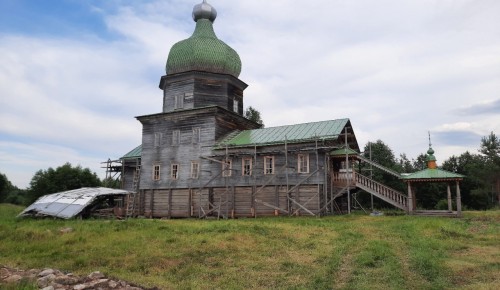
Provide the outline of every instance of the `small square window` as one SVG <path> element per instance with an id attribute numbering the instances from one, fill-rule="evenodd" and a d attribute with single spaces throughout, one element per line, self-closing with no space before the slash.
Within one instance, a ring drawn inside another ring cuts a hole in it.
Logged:
<path id="1" fill-rule="evenodd" d="M 172 164 L 171 167 L 171 179 L 176 180 L 178 179 L 179 173 L 179 165 L 177 164 Z"/>

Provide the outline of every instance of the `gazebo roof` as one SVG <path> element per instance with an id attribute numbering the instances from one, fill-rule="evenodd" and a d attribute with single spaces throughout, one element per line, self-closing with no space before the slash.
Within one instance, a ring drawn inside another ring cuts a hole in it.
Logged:
<path id="1" fill-rule="evenodd" d="M 440 169 L 437 168 L 433 169 L 428 168 L 423 170 L 413 173 L 406 175 L 402 175 L 401 179 L 405 181 L 423 181 L 430 182 L 435 181 L 444 181 L 461 180 L 466 176 L 459 174 Z"/>

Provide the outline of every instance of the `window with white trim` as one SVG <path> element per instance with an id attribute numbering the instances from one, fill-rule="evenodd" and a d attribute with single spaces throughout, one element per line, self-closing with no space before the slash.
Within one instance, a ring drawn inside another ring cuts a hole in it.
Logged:
<path id="1" fill-rule="evenodd" d="M 197 162 L 191 162 L 191 178 L 194 179 L 198 179 L 199 175 L 199 163 Z"/>
<path id="2" fill-rule="evenodd" d="M 179 175 L 179 165 L 177 164 L 172 164 L 171 167 L 171 179 L 176 180 L 178 179 Z"/>
<path id="3" fill-rule="evenodd" d="M 242 175 L 245 176 L 251 176 L 252 174 L 252 158 L 243 158 L 242 161 Z"/>
<path id="4" fill-rule="evenodd" d="M 298 154 L 298 162 L 297 169 L 298 173 L 309 173 L 309 154 Z"/>
<path id="5" fill-rule="evenodd" d="M 173 146 L 181 144 L 180 143 L 180 130 L 174 130 L 172 133 L 172 144 Z"/>
<path id="6" fill-rule="evenodd" d="M 178 95 L 174 96 L 174 109 L 183 109 L 184 105 L 184 95 Z"/>
<path id="7" fill-rule="evenodd" d="M 200 142 L 201 136 L 200 129 L 199 127 L 195 127 L 194 129 L 193 127 L 192 134 L 192 143 L 194 144 L 198 144 Z"/>
<path id="8" fill-rule="evenodd" d="M 222 176 L 225 177 L 230 177 L 232 174 L 232 160 L 224 160 L 222 164 L 222 171 L 223 169 Z"/>
<path id="9" fill-rule="evenodd" d="M 152 176 L 154 181 L 159 181 L 161 176 L 160 175 L 160 165 L 156 165 L 158 164 L 154 165 L 153 166 L 153 174 Z"/>
<path id="10" fill-rule="evenodd" d="M 264 159 L 264 174 L 267 175 L 275 174 L 274 161 L 274 156 L 265 156 Z"/>

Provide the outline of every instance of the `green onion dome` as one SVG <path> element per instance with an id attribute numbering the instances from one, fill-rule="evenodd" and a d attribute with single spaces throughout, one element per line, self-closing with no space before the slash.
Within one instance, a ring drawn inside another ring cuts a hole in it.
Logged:
<path id="1" fill-rule="evenodd" d="M 241 71 L 241 61 L 237 52 L 222 41 L 217 38 L 213 28 L 213 22 L 215 21 L 217 14 L 216 10 L 204 0 L 203 3 L 196 5 L 193 10 L 193 18 L 196 23 L 196 27 L 194 32 L 190 38 L 181 41 L 177 43 L 171 48 L 166 65 L 166 74 L 174 74 L 191 71 L 201 71 L 224 74 L 228 74 L 238 78 Z"/>
<path id="2" fill-rule="evenodd" d="M 428 149 L 427 154 L 426 161 L 436 161 L 436 157 L 434 155 L 435 151 L 431 148 L 433 147 L 429 147 L 429 151 Z"/>

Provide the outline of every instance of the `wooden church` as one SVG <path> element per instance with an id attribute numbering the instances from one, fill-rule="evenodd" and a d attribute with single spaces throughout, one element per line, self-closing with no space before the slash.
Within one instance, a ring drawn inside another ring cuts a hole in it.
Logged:
<path id="1" fill-rule="evenodd" d="M 248 85 L 238 78 L 242 67 L 240 58 L 236 51 L 216 37 L 213 26 L 217 13 L 211 5 L 204 1 L 194 7 L 192 15 L 196 25 L 192 36 L 173 45 L 170 51 L 166 65 L 166 75 L 162 76 L 159 85 L 163 93 L 163 107 L 161 113 L 135 117 L 142 123 L 142 144 L 121 158 L 119 168 L 123 188 L 134 192 L 129 203 L 129 215 L 156 218 L 215 217 L 230 218 L 287 215 L 305 215 L 318 216 L 349 211 L 349 193 L 357 188 L 361 188 L 399 208 L 408 211 L 407 196 L 374 181 L 352 170 L 352 162 L 360 160 L 358 144 L 350 120 L 346 118 L 317 122 L 265 128 L 244 117 L 244 90 Z"/>

